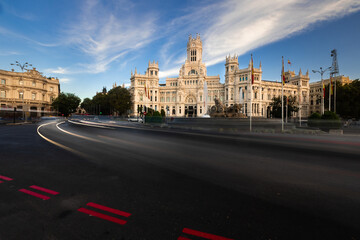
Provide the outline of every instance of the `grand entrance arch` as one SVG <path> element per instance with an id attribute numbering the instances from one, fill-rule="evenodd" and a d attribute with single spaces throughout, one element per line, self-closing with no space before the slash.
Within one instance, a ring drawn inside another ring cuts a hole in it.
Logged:
<path id="1" fill-rule="evenodd" d="M 191 95 L 190 95 L 186 97 L 185 102 L 185 117 L 197 117 L 197 107 L 196 100 L 195 96 Z"/>

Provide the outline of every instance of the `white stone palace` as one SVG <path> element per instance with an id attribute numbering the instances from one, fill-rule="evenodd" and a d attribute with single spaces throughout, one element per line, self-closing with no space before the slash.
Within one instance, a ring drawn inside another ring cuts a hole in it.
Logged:
<path id="1" fill-rule="evenodd" d="M 251 60 L 247 68 L 243 69 L 239 69 L 238 56 L 227 56 L 225 64 L 225 83 L 220 83 L 220 76 L 207 76 L 206 65 L 202 61 L 202 42 L 199 34 L 193 39 L 190 34 L 187 46 L 187 58 L 179 71 L 179 76 L 175 78 L 166 78 L 166 84 L 159 84 L 159 69 L 158 62 L 149 62 L 148 68 L 145 74 L 139 74 L 135 68 L 135 73 L 131 72 L 131 85 L 130 90 L 133 102 L 132 111 L 133 115 L 138 116 L 140 110 L 146 106 L 158 111 L 164 110 L 168 116 L 181 117 L 200 117 L 207 113 L 207 109 L 205 109 L 205 98 L 207 98 L 207 108 L 215 104 L 214 99 L 217 98 L 226 106 L 230 106 L 236 103 L 243 103 L 243 113 L 249 116 L 252 109 L 252 116 L 266 118 L 270 117 L 270 104 L 273 98 L 281 95 L 282 87 L 280 82 L 263 80 L 262 75 L 261 62 L 258 68 L 254 68 L 254 84 L 251 85 Z M 286 82 L 284 86 L 284 95 L 296 97 L 297 103 L 301 110 L 293 116 L 297 116 L 307 117 L 310 113 L 310 99 L 309 73 L 303 74 L 301 68 L 297 75 L 292 71 L 285 72 Z M 207 82 L 207 96 L 204 95 L 204 82 Z M 252 86 L 252 96 L 250 96 L 250 87 Z M 249 107 L 251 102 L 252 108 Z"/>

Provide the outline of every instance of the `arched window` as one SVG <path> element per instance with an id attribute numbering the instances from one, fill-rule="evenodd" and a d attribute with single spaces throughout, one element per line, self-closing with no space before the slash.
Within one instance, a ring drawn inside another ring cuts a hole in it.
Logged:
<path id="1" fill-rule="evenodd" d="M 198 75 L 198 72 L 196 70 L 192 69 L 192 70 L 188 72 L 188 75 Z"/>

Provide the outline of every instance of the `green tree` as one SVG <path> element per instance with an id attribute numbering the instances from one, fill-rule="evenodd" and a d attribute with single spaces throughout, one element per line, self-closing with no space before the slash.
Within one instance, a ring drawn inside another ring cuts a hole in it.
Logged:
<path id="1" fill-rule="evenodd" d="M 359 119 L 360 117 L 360 80 L 355 80 L 348 84 L 342 85 L 338 82 L 336 86 L 336 95 L 337 93 L 336 100 L 337 103 L 336 108 L 337 114 L 346 119 L 350 118 L 354 118 Z M 326 86 L 325 102 L 325 106 L 328 106 L 329 91 L 328 90 L 329 86 Z M 331 99 L 331 109 L 334 109 L 334 94 Z"/>
<path id="2" fill-rule="evenodd" d="M 279 96 L 280 97 L 275 97 L 273 98 L 271 103 L 270 104 L 272 110 L 271 111 L 272 116 L 276 118 L 281 118 L 281 108 L 282 110 L 281 103 L 281 97 Z M 289 96 L 288 103 L 288 117 L 290 117 L 291 116 L 293 112 L 298 112 L 298 109 L 295 97 Z M 286 110 L 287 96 L 284 96 L 284 118 L 286 114 Z"/>
<path id="3" fill-rule="evenodd" d="M 94 110 L 94 114 L 100 115 L 108 115 L 111 113 L 110 109 L 110 105 L 109 98 L 106 93 L 100 92 L 93 97 L 92 102 L 92 107 Z"/>
<path id="4" fill-rule="evenodd" d="M 69 93 L 60 93 L 58 97 L 53 101 L 52 106 L 55 110 L 58 110 L 60 114 L 65 114 L 63 115 L 67 117 L 70 114 L 74 112 L 75 112 L 81 101 L 79 97 L 78 98 L 75 94 Z"/>
<path id="5" fill-rule="evenodd" d="M 109 100 L 110 105 L 113 111 L 119 114 L 119 115 L 123 115 L 127 113 L 127 112 L 131 107 L 132 103 L 131 99 L 131 95 L 128 89 L 120 87 L 117 87 L 110 90 L 107 95 Z"/>
<path id="6" fill-rule="evenodd" d="M 89 98 L 85 98 L 81 104 L 80 107 L 84 109 L 86 109 L 84 110 L 88 113 L 92 113 L 92 106 L 93 104 L 91 99 Z"/>

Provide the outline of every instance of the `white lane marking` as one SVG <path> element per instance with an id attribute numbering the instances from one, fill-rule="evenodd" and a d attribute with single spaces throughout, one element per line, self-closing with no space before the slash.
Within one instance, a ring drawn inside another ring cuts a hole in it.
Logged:
<path id="1" fill-rule="evenodd" d="M 59 130 L 70 135 L 78 137 L 86 140 L 91 141 L 102 143 L 103 143 L 105 142 L 95 139 L 91 138 L 77 134 L 67 131 L 59 127 L 59 125 L 65 123 L 65 121 L 62 122 L 58 123 L 57 122 L 56 126 Z"/>
<path id="2" fill-rule="evenodd" d="M 66 146 L 56 142 L 46 137 L 40 133 L 40 128 L 47 125 L 56 123 L 54 122 L 49 122 L 51 123 L 46 123 L 41 125 L 37 128 L 37 132 L 39 136 L 43 138 L 45 140 L 63 149 L 71 152 L 78 155 L 85 157 L 87 157 L 86 155 L 78 151 Z"/>
<path id="3" fill-rule="evenodd" d="M 102 126 L 95 123 L 91 123 L 91 124 L 89 123 L 87 124 L 83 122 L 76 122 L 69 120 L 67 121 L 74 124 L 75 124 L 88 126 L 101 128 L 110 129 L 114 129 L 116 128 Z"/>
<path id="4" fill-rule="evenodd" d="M 178 131 L 173 129 L 172 131 L 167 131 L 164 129 L 155 129 L 141 128 L 125 126 L 111 124 L 101 123 L 95 123 L 88 121 L 81 120 L 82 123 L 78 122 L 74 122 L 70 120 L 68 120 L 69 122 L 80 125 L 97 127 L 102 128 L 114 129 L 117 128 L 124 128 L 140 130 L 145 131 L 161 132 L 174 133 L 193 136 L 209 137 L 213 138 L 226 139 L 235 140 L 233 139 L 240 140 L 244 140 L 254 142 L 256 142 L 260 139 L 252 139 L 245 136 L 232 136 L 216 135 L 204 133 L 200 133 L 186 132 Z M 272 142 L 275 140 L 271 139 L 263 139 L 265 138 L 261 139 L 266 142 Z M 95 124 L 100 124 L 105 125 L 105 126 L 97 125 Z M 106 126 L 110 126 L 112 127 L 104 127 Z M 85 124 L 85 123 L 89 123 L 90 124 Z"/>

